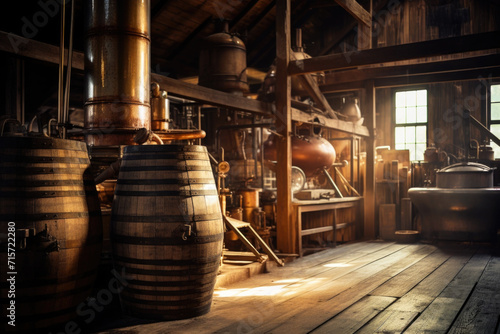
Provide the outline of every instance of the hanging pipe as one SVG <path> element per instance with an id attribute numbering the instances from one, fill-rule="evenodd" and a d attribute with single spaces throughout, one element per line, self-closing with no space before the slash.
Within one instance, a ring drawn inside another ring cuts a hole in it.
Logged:
<path id="1" fill-rule="evenodd" d="M 64 47 L 65 37 L 65 1 L 63 1 L 62 4 L 61 16 L 60 37 L 60 48 L 59 71 L 58 94 L 58 111 L 57 120 L 59 124 L 63 123 L 64 94 L 63 90 L 64 72 L 64 55 L 65 51 Z"/>
<path id="2" fill-rule="evenodd" d="M 72 0 L 71 4 L 70 25 L 68 55 L 66 76 L 64 100 L 63 111 L 63 115 L 62 124 L 63 122 L 62 134 L 63 138 L 66 138 L 66 131 L 67 133 L 66 125 L 69 121 L 69 100 L 70 90 L 71 74 L 72 66 L 73 44 L 73 38 L 74 16 L 74 0 Z"/>

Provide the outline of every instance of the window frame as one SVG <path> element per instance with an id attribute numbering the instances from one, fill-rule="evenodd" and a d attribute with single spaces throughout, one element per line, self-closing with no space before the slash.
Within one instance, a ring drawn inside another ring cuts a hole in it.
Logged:
<path id="1" fill-rule="evenodd" d="M 498 101 L 492 102 L 492 86 L 500 86 L 500 81 L 495 81 L 491 82 L 488 88 L 487 98 L 487 127 L 491 132 L 491 126 L 494 125 L 500 125 L 500 119 L 496 120 L 492 120 L 492 108 L 493 104 L 497 104 L 500 105 L 500 100 Z M 495 149 L 496 144 L 492 141 L 490 139 L 490 145 Z M 498 148 L 496 152 L 495 150 L 495 159 L 499 159 Z"/>

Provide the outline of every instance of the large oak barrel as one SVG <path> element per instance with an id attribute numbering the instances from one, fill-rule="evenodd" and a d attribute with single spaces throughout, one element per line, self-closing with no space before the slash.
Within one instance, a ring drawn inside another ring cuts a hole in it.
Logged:
<path id="1" fill-rule="evenodd" d="M 85 142 L 42 137 L 0 137 L 0 224 L 2 233 L 0 255 L 0 278 L 3 327 L 5 331 L 34 333 L 59 324 L 65 325 L 72 319 L 77 317 L 77 307 L 91 296 L 99 263 L 102 239 L 102 229 L 99 202 L 93 178 L 89 172 L 90 163 Z M 15 327 L 7 324 L 13 312 L 15 315 Z M 15 302 L 15 311 L 6 309 Z"/>
<path id="2" fill-rule="evenodd" d="M 115 269 L 127 279 L 120 296 L 123 312 L 136 317 L 169 320 L 183 319 L 198 316 L 209 312 L 221 257 L 223 242 L 223 222 L 216 188 L 206 148 L 202 146 L 164 145 L 149 145 L 145 146 L 129 146 L 125 148 L 114 197 L 111 220 L 111 237 Z"/>

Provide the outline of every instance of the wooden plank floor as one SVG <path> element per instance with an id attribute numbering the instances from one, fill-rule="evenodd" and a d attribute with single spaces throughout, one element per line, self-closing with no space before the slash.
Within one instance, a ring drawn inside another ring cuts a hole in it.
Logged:
<path id="1" fill-rule="evenodd" d="M 499 324 L 500 310 L 500 260 L 495 249 L 487 245 L 448 243 L 440 245 L 420 244 L 402 244 L 375 241 L 346 244 L 301 258 L 280 268 L 273 268 L 272 272 L 258 275 L 216 290 L 211 312 L 203 316 L 191 319 L 167 322 L 142 322 L 135 319 L 124 317 L 111 328 L 98 333 L 282 333 L 290 334 L 301 333 L 454 333 L 500 334 Z"/>

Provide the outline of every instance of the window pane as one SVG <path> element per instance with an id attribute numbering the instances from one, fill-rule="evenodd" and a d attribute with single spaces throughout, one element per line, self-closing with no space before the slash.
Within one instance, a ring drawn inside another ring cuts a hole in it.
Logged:
<path id="1" fill-rule="evenodd" d="M 416 115 L 417 111 L 415 107 L 408 107 L 406 111 L 406 123 L 416 123 L 417 121 Z"/>
<path id="2" fill-rule="evenodd" d="M 405 108 L 396 108 L 396 121 L 395 119 L 396 124 L 402 124 L 406 123 L 405 114 Z"/>
<path id="3" fill-rule="evenodd" d="M 416 144 L 416 146 L 415 155 L 416 155 L 414 160 L 423 160 L 424 158 L 424 153 L 426 148 L 426 144 L 424 143 L 422 144 Z"/>
<path id="4" fill-rule="evenodd" d="M 500 138 L 500 124 L 492 124 L 490 127 L 491 132 Z M 496 144 L 492 142 L 491 145 L 495 152 L 495 159 L 499 159 L 500 157 L 500 147 Z"/>
<path id="5" fill-rule="evenodd" d="M 405 134 L 406 136 L 406 142 L 409 143 L 415 143 L 415 127 L 411 126 L 407 127 L 406 128 Z"/>
<path id="6" fill-rule="evenodd" d="M 405 92 L 396 92 L 396 106 L 397 108 L 406 106 L 405 105 Z"/>
<path id="7" fill-rule="evenodd" d="M 417 110 L 417 118 L 416 122 L 421 123 L 426 123 L 427 121 L 427 107 L 418 107 Z"/>
<path id="8" fill-rule="evenodd" d="M 416 143 L 421 143 L 426 144 L 427 140 L 426 126 L 417 126 L 416 129 Z"/>
<path id="9" fill-rule="evenodd" d="M 407 91 L 406 94 L 406 106 L 416 106 L 417 101 L 416 98 L 417 98 L 416 91 Z"/>
<path id="10" fill-rule="evenodd" d="M 492 103 L 491 106 L 491 120 L 500 120 L 500 103 Z"/>
<path id="11" fill-rule="evenodd" d="M 492 85 L 491 88 L 491 102 L 500 102 L 500 84 L 496 85 Z"/>
<path id="12" fill-rule="evenodd" d="M 396 146 L 399 144 L 404 144 L 405 142 L 405 128 L 403 127 L 396 127 L 395 130 L 395 142 Z"/>
<path id="13" fill-rule="evenodd" d="M 418 90 L 417 93 L 417 105 L 420 106 L 427 106 L 427 91 L 425 90 Z"/>
<path id="14" fill-rule="evenodd" d="M 405 144 L 403 143 L 398 143 L 395 145 L 395 149 L 397 150 L 401 150 L 405 149 Z"/>
<path id="15" fill-rule="evenodd" d="M 407 144 L 405 148 L 409 150 L 410 161 L 412 161 L 417 160 L 416 155 L 415 149 L 415 145 L 413 144 Z"/>

